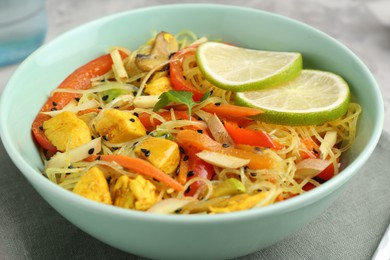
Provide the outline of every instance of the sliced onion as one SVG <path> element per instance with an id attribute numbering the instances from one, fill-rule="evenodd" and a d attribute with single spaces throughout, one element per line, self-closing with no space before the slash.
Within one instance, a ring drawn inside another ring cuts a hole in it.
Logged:
<path id="1" fill-rule="evenodd" d="M 333 148 L 337 141 L 337 132 L 335 131 L 329 131 L 325 133 L 324 139 L 319 148 L 321 152 L 321 157 L 322 159 L 326 159 L 328 155 L 330 150 Z"/>
<path id="2" fill-rule="evenodd" d="M 45 166 L 46 168 L 55 167 L 61 168 L 70 166 L 72 163 L 83 160 L 89 156 L 93 154 L 98 154 L 101 150 L 101 137 L 94 139 L 89 142 L 85 144 L 65 152 L 58 152 L 46 162 Z"/>
<path id="3" fill-rule="evenodd" d="M 303 178 L 308 177 L 313 177 L 317 175 L 329 166 L 331 162 L 321 159 L 316 159 L 311 158 L 300 161 L 296 166 L 296 175 L 303 177 Z"/>
<path id="4" fill-rule="evenodd" d="M 116 49 L 112 51 L 111 50 L 110 55 L 113 61 L 113 67 L 115 68 L 114 72 L 115 71 L 117 76 L 122 79 L 127 79 L 128 77 L 128 75 L 126 71 L 124 66 L 123 61 L 120 54 L 118 49 Z"/>
<path id="5" fill-rule="evenodd" d="M 206 122 L 209 129 L 212 135 L 217 142 L 229 145 L 230 146 L 234 145 L 234 141 L 233 140 L 218 117 L 214 113 Z"/>
<path id="6" fill-rule="evenodd" d="M 216 152 L 208 151 L 205 150 L 196 154 L 198 157 L 208 163 L 218 167 L 234 169 L 239 168 L 248 164 L 251 161 L 248 159 L 244 159 L 224 154 Z"/>
<path id="7" fill-rule="evenodd" d="M 151 95 L 149 96 L 136 96 L 133 101 L 134 106 L 137 108 L 153 108 L 158 101 L 159 99 L 159 95 Z"/>
<path id="8" fill-rule="evenodd" d="M 93 99 L 92 99 L 77 105 L 77 102 L 72 102 L 70 103 L 62 109 L 60 110 L 53 111 L 41 112 L 41 113 L 49 115 L 53 117 L 65 111 L 76 113 L 80 111 L 88 109 L 97 108 L 100 106 L 100 103 Z"/>
<path id="9" fill-rule="evenodd" d="M 195 201 L 195 199 L 191 198 L 180 199 L 172 198 L 168 198 L 170 199 L 165 199 L 155 204 L 150 208 L 146 212 L 165 214 L 170 214 L 180 209 L 189 203 Z"/>

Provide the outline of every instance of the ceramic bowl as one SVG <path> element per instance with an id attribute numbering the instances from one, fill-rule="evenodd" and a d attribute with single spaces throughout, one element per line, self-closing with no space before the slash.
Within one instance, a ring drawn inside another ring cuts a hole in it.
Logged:
<path id="1" fill-rule="evenodd" d="M 114 247 L 130 253 L 150 258 L 179 259 L 224 259 L 246 255 L 276 243 L 312 220 L 324 211 L 338 196 L 340 192 L 371 155 L 381 134 L 384 118 L 382 97 L 374 78 L 362 61 L 347 48 L 331 37 L 305 24 L 274 14 L 258 10 L 230 6 L 203 4 L 184 4 L 159 6 L 129 11 L 105 17 L 81 26 L 44 45 L 23 62 L 12 76 L 2 95 L 0 111 L 1 138 L 8 153 L 20 171 L 48 203 L 72 223 L 92 236 Z M 74 194 L 52 183 L 41 174 L 43 166 L 30 132 L 31 123 L 51 92 L 64 78 L 78 67 L 108 51 L 111 45 L 123 45 L 133 50 L 149 39 L 153 32 L 164 30 L 173 33 L 188 29 L 200 36 L 222 39 L 242 47 L 280 51 L 296 51 L 302 53 L 305 67 L 330 71 L 340 74 L 350 85 L 354 101 L 361 104 L 363 111 L 359 121 L 357 137 L 352 149 L 342 158 L 343 170 L 339 175 L 312 191 L 280 203 L 263 208 L 219 215 L 159 215 L 122 209 L 97 203 Z"/>

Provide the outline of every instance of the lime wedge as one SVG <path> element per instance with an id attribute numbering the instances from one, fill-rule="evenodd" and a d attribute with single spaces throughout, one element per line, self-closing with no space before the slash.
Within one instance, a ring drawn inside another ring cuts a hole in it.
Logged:
<path id="1" fill-rule="evenodd" d="M 290 52 L 278 52 L 254 50 L 242 48 L 222 43 L 214 42 L 207 42 L 200 45 L 196 54 L 198 66 L 208 81 L 220 88 L 233 91 L 246 91 L 262 89 L 277 85 L 290 80 L 298 76 L 302 68 L 302 57 L 300 53 Z"/>
<path id="2" fill-rule="evenodd" d="M 350 92 L 347 83 L 339 76 L 333 73 L 315 70 L 302 70 L 301 75 L 291 81 L 281 85 L 266 89 L 254 91 L 236 93 L 236 103 L 245 106 L 263 109 L 264 113 L 256 116 L 256 119 L 270 123 L 288 125 L 316 125 L 337 119 L 346 113 L 350 100 Z"/>

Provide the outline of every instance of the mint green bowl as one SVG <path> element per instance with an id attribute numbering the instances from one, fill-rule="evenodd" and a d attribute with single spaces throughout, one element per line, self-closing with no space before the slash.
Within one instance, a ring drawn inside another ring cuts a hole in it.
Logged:
<path id="1" fill-rule="evenodd" d="M 86 232 L 109 245 L 130 253 L 150 258 L 179 259 L 226 259 L 245 255 L 266 247 L 279 241 L 317 217 L 335 200 L 343 188 L 367 160 L 373 151 L 381 134 L 384 118 L 382 97 L 373 77 L 364 64 L 347 48 L 327 35 L 306 25 L 281 16 L 257 10 L 228 6 L 201 4 L 169 5 L 129 11 L 103 18 L 79 27 L 65 34 L 42 47 L 21 64 L 8 83 L 2 95 L 0 110 L 1 137 L 6 149 L 13 161 L 22 173 L 48 203 L 67 219 Z M 356 141 L 351 151 L 341 159 L 344 167 L 341 174 L 314 190 L 284 202 L 258 209 L 219 215 L 195 215 L 191 216 L 161 215 L 132 211 L 96 203 L 78 196 L 55 185 L 41 175 L 42 164 L 30 132 L 31 123 L 52 90 L 69 74 L 79 66 L 106 52 L 113 45 L 122 45 L 134 49 L 150 38 L 152 32 L 163 30 L 174 33 L 187 29 L 212 38 L 219 38 L 242 47 L 260 49 L 302 52 L 306 67 L 332 71 L 341 75 L 350 83 L 354 100 L 360 103 L 363 109 Z"/>

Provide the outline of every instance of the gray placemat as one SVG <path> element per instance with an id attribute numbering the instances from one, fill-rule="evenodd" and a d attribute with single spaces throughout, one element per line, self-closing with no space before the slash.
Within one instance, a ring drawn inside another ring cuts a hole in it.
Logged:
<path id="1" fill-rule="evenodd" d="M 383 133 L 378 145 L 370 159 L 330 208 L 314 221 L 286 239 L 268 248 L 247 256 L 239 258 L 239 260 L 252 259 L 370 259 L 375 250 L 378 243 L 390 220 L 390 138 L 389 134 Z M 13 164 L 6 153 L 2 144 L 0 146 L 0 259 L 131 259 L 144 259 L 123 252 L 104 244 L 85 233 L 74 226 L 55 211 L 39 196 Z"/>

